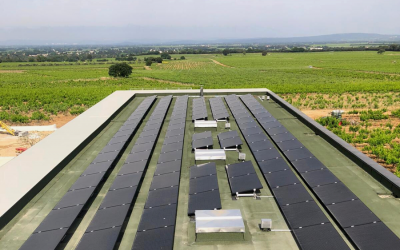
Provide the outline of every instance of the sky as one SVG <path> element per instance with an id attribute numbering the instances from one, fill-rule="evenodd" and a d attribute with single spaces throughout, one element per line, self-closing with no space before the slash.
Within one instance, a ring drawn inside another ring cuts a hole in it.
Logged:
<path id="1" fill-rule="evenodd" d="M 341 33 L 359 33 L 400 34 L 400 0 L 255 0 L 89 0 L 0 0 L 0 41 L 39 41 L 70 42 L 94 41 L 111 42 L 141 41 L 145 42 L 152 41 L 205 40 L 220 39 L 274 37 L 289 37 L 310 36 Z"/>

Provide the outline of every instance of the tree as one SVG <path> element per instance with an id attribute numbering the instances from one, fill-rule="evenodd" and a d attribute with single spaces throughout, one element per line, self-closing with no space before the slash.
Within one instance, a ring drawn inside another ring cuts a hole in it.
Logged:
<path id="1" fill-rule="evenodd" d="M 87 60 L 89 60 L 91 62 L 93 58 L 94 57 L 90 54 L 87 55 Z"/>
<path id="2" fill-rule="evenodd" d="M 385 49 L 379 49 L 377 53 L 381 55 L 382 54 L 385 52 Z"/>
<path id="3" fill-rule="evenodd" d="M 111 65 L 109 69 L 109 75 L 115 77 L 127 77 L 132 74 L 132 67 L 126 63 L 116 63 L 118 64 Z"/>
<path id="4" fill-rule="evenodd" d="M 146 60 L 146 66 L 151 66 L 152 64 L 152 60 Z"/>
<path id="5" fill-rule="evenodd" d="M 245 57 L 246 54 L 246 49 L 243 49 L 243 52 L 242 52 Z"/>
<path id="6" fill-rule="evenodd" d="M 262 56 L 266 56 L 268 54 L 267 51 L 263 51 L 262 54 Z"/>
<path id="7" fill-rule="evenodd" d="M 230 53 L 229 49 L 224 49 L 222 52 L 224 56 L 226 56 Z"/>
<path id="8" fill-rule="evenodd" d="M 181 56 L 180 59 L 181 60 L 185 60 L 186 59 L 185 56 Z"/>
<path id="9" fill-rule="evenodd" d="M 167 53 L 165 52 L 161 54 L 161 58 L 164 59 L 171 59 L 171 56 Z"/>

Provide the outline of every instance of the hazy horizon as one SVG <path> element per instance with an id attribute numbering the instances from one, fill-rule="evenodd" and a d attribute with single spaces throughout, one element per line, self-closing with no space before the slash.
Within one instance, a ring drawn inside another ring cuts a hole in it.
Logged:
<path id="1" fill-rule="evenodd" d="M 163 42 L 183 40 L 202 40 L 295 37 L 313 36 L 344 33 L 369 33 L 395 35 L 400 35 L 400 19 L 398 13 L 400 6 L 400 1 L 388 0 L 383 3 L 376 0 L 354 0 L 350 2 L 343 0 L 333 2 L 324 0 L 317 2 L 310 0 L 297 1 L 293 0 L 270 1 L 260 0 L 205 0 L 201 1 L 187 0 L 149 0 L 144 2 L 121 0 L 88 0 L 84 1 L 70 0 L 51 1 L 47 0 L 20 0 L 3 2 L 0 11 L 0 41 L 26 41 L 26 43 L 38 41 L 47 41 L 71 43 L 77 43 L 91 41 L 109 43 L 133 41 L 138 42 Z"/>

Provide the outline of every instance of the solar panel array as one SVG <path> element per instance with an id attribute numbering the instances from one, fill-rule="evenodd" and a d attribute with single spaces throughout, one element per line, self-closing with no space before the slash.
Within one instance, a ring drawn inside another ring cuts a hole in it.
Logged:
<path id="1" fill-rule="evenodd" d="M 223 98 L 217 97 L 213 98 L 210 98 L 209 100 L 212 113 L 214 120 L 226 120 L 229 118 L 229 114 L 222 99 Z"/>
<path id="2" fill-rule="evenodd" d="M 194 134 L 193 133 L 192 140 L 192 149 L 211 148 L 212 148 L 213 144 L 213 142 L 212 133 L 209 131 L 205 131 L 205 132 Z"/>
<path id="3" fill-rule="evenodd" d="M 33 233 L 25 242 L 20 249 L 39 250 L 55 249 L 62 240 L 71 226 L 80 214 L 94 192 L 98 190 L 101 182 L 107 175 L 116 163 L 124 149 L 132 137 L 155 100 L 157 96 L 152 96 L 146 98 L 137 108 L 104 148 L 81 175 L 59 202 L 51 211 Z"/>
<path id="4" fill-rule="evenodd" d="M 231 191 L 232 194 L 247 192 L 251 192 L 254 190 L 258 190 L 263 188 L 263 187 L 254 169 L 253 165 L 250 161 L 241 162 L 232 164 L 226 166 L 226 170 Z"/>
<path id="5" fill-rule="evenodd" d="M 192 112 L 192 119 L 193 121 L 198 120 L 207 120 L 208 116 L 205 100 L 203 97 L 201 98 L 195 98 L 193 99 Z"/>
<path id="6" fill-rule="evenodd" d="M 163 144 L 144 209 L 138 228 L 132 249 L 138 249 L 142 250 L 151 249 L 173 249 L 174 236 L 175 228 L 180 177 L 185 130 L 188 96 L 181 96 L 177 98 Z M 175 138 L 172 143 L 168 142 L 167 138 Z"/>
<path id="7" fill-rule="evenodd" d="M 225 98 L 229 107 L 263 174 L 290 228 L 300 248 L 306 250 L 321 250 L 319 249 L 336 250 L 349 249 L 344 241 L 319 207 L 297 177 L 290 168 L 279 152 L 274 146 L 267 136 L 243 104 L 236 95 L 230 95 Z M 257 118 L 263 118 L 269 121 L 268 115 L 261 111 L 259 108 L 253 110 L 257 112 Z"/>
<path id="8" fill-rule="evenodd" d="M 196 210 L 208 210 L 221 209 L 221 203 L 219 191 L 218 181 L 216 169 L 216 164 L 213 162 L 200 165 L 195 165 L 190 168 L 189 193 L 188 215 L 193 216 Z"/>
<path id="9" fill-rule="evenodd" d="M 241 97 L 242 100 L 257 119 L 261 125 L 274 141 L 281 151 L 291 163 L 307 184 L 326 207 L 356 247 L 360 249 L 399 249 L 400 243 L 400 239 L 353 193 L 323 164 L 299 141 L 278 121 L 251 95 L 246 95 Z M 315 214 L 310 212 L 309 215 L 303 214 L 303 218 L 309 220 L 315 219 Z M 274 172 L 278 178 L 282 178 L 289 179 L 281 170 L 280 172 Z M 320 231 L 316 228 L 315 231 Z M 293 210 L 298 209 L 294 207 Z"/>
<path id="10" fill-rule="evenodd" d="M 117 242 L 119 236 L 121 232 L 123 223 L 128 217 L 129 211 L 140 188 L 140 184 L 146 169 L 163 123 L 167 111 L 171 102 L 172 96 L 166 96 L 161 99 L 154 110 L 139 136 L 125 162 L 115 178 L 103 200 L 100 206 L 89 225 L 84 234 L 76 249 L 81 250 L 88 249 L 105 250 L 109 250 L 113 249 Z M 143 138 L 147 140 L 144 142 L 138 142 Z M 106 239 L 106 244 L 99 243 Z"/>
<path id="11" fill-rule="evenodd" d="M 237 131 L 227 131 L 229 132 L 225 132 L 218 134 L 218 137 L 221 148 L 225 149 L 232 148 L 236 148 L 241 145 L 243 144 Z"/>

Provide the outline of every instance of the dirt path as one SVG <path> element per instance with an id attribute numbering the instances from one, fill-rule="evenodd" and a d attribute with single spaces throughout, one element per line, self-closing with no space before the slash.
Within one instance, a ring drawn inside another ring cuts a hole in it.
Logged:
<path id="1" fill-rule="evenodd" d="M 379 72 L 369 71 L 354 71 L 357 72 L 363 73 L 374 74 L 382 75 L 395 76 L 400 76 L 400 74 L 392 73 Z"/>
<path id="2" fill-rule="evenodd" d="M 0 70 L 0 74 L 3 73 L 24 73 L 27 71 L 25 70 Z"/>
<path id="3" fill-rule="evenodd" d="M 171 84 L 185 86 L 195 86 L 194 84 L 178 82 L 165 80 L 158 79 L 147 77 L 140 77 L 140 79 L 148 80 L 150 81 L 154 81 L 162 83 L 166 83 Z"/>
<path id="4" fill-rule="evenodd" d="M 216 64 L 221 66 L 231 68 L 235 68 L 221 63 L 213 59 L 209 59 L 212 61 Z"/>
<path id="5" fill-rule="evenodd" d="M 144 66 L 145 70 L 152 70 L 150 66 Z"/>

